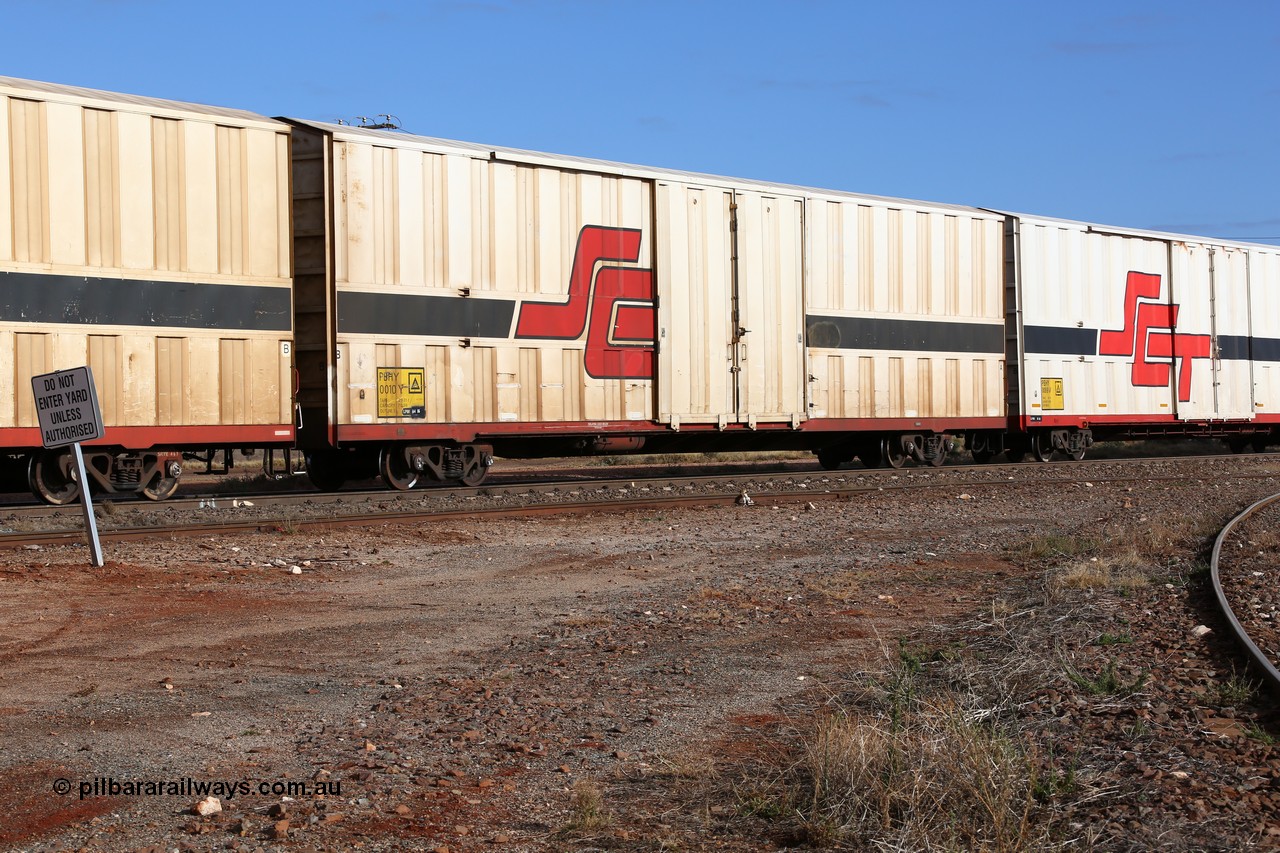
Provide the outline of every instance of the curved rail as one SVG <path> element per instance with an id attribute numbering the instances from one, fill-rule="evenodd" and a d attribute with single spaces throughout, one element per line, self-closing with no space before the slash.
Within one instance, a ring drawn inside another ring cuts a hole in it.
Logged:
<path id="1" fill-rule="evenodd" d="M 1280 500 L 1280 493 L 1257 501 L 1231 520 L 1222 530 L 1215 541 L 1212 552 L 1210 568 L 1214 591 L 1222 611 L 1237 639 L 1260 669 L 1275 691 L 1280 691 L 1280 672 L 1274 664 L 1249 636 L 1236 616 L 1227 599 L 1222 586 L 1219 567 L 1222 546 L 1235 526 L 1248 518 L 1258 510 Z"/>

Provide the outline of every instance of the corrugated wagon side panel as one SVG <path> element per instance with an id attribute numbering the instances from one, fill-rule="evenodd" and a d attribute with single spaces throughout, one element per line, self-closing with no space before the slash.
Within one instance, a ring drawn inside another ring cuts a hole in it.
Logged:
<path id="1" fill-rule="evenodd" d="M 204 113 L 184 113 L 171 105 L 159 113 L 121 101 L 118 109 L 54 90 L 3 98 L 0 113 L 0 271 L 10 312 L 1 318 L 17 404 L 0 415 L 0 427 L 24 426 L 24 385 L 32 370 L 39 372 L 87 364 L 92 365 L 107 428 L 143 428 L 118 441 L 143 446 L 174 440 L 162 428 L 195 425 L 290 423 L 291 400 L 280 378 L 279 345 L 291 335 L 289 217 L 278 203 L 288 195 L 286 127 L 261 118 L 258 128 L 229 128 L 231 135 L 250 133 L 255 139 L 242 171 L 229 183 L 219 127 Z M 233 336 L 252 341 L 251 349 L 270 349 L 273 357 L 234 394 L 221 382 L 223 358 L 217 340 Z M 224 262 L 228 230 L 256 241 L 256 257 L 242 267 Z M 224 419 L 224 401 L 251 399 L 256 410 Z M 37 365 L 25 343 L 40 337 L 47 359 Z M 203 366 L 193 378 L 186 358 Z M 200 340 L 212 340 L 212 351 L 197 348 Z"/>
<path id="2" fill-rule="evenodd" d="M 804 200 L 783 195 L 735 191 L 738 266 L 736 278 L 738 337 L 736 345 L 737 419 L 741 421 L 796 421 L 807 416 L 805 410 L 804 353 L 800 330 L 803 326 L 804 226 Z"/>
<path id="3" fill-rule="evenodd" d="M 13 221 L 11 211 L 14 201 L 10 165 L 13 144 L 10 134 L 10 115 L 11 103 L 8 97 L 0 96 L 0 262 L 12 260 L 14 248 L 13 239 Z"/>
<path id="4" fill-rule="evenodd" d="M 1173 241 L 1170 245 L 1172 301 L 1177 307 L 1176 332 L 1171 350 L 1171 375 L 1177 383 L 1177 413 L 1182 420 L 1249 419 L 1253 416 L 1253 373 L 1247 345 L 1251 332 L 1248 256 L 1244 250 L 1196 242 Z"/>
<path id="5" fill-rule="evenodd" d="M 85 202 L 84 139 L 80 107 L 63 104 L 48 104 L 46 113 L 48 194 L 49 260 L 56 265 L 83 265 L 85 261 Z"/>
<path id="6" fill-rule="evenodd" d="M 1248 420 L 1254 417 L 1255 367 L 1251 361 L 1249 348 L 1240 344 L 1251 339 L 1254 325 L 1251 298 L 1249 253 L 1244 249 L 1223 249 L 1216 252 L 1213 333 L 1216 337 L 1213 354 L 1219 392 L 1217 417 Z"/>
<path id="7" fill-rule="evenodd" d="M 217 128 L 211 125 L 186 122 L 182 126 L 185 176 L 183 220 L 187 231 L 185 242 L 185 268 L 192 272 L 208 274 L 217 273 L 219 269 L 219 182 Z"/>
<path id="8" fill-rule="evenodd" d="M 288 186 L 289 174 L 288 163 L 281 145 L 283 140 L 279 134 L 257 129 L 246 130 L 248 176 L 252 187 L 244 213 L 247 218 L 250 235 L 250 254 L 249 275 L 259 279 L 289 276 L 289 267 L 281 261 L 289 255 L 289 241 L 281 239 L 284 234 L 284 225 L 288 220 L 288 208 L 280 204 Z"/>
<path id="9" fill-rule="evenodd" d="M 635 330 L 629 302 L 610 314 L 612 302 L 638 293 L 651 261 L 651 191 L 646 181 L 501 161 L 393 141 L 375 146 L 362 139 L 345 139 L 335 134 L 335 268 L 338 297 L 338 341 L 354 348 L 377 341 L 429 347 L 417 362 L 400 366 L 425 369 L 424 412 L 393 417 L 368 416 L 354 401 L 339 406 L 354 418 L 339 423 L 397 425 L 405 438 L 431 438 L 433 424 L 493 424 L 509 422 L 653 418 L 651 375 L 639 378 L 646 389 L 638 394 L 607 354 L 617 329 Z M 374 365 L 357 358 L 343 367 L 349 374 L 338 394 L 376 387 Z"/>
<path id="10" fill-rule="evenodd" d="M 16 384 L 21 386 L 25 378 L 49 372 L 54 358 L 53 349 L 53 335 L 42 333 L 18 333 L 13 334 L 13 363 L 16 376 L 21 378 Z M 23 427 L 32 427 L 38 424 L 34 398 L 29 392 L 29 387 L 17 387 L 15 418 L 11 425 Z"/>
<path id="11" fill-rule="evenodd" d="M 120 260 L 122 268 L 138 270 L 154 269 L 155 263 L 154 213 L 150 118 L 143 115 L 127 113 L 117 115 L 116 125 L 119 136 L 119 180 L 121 191 L 119 215 L 120 219 L 119 228 L 121 249 Z"/>
<path id="12" fill-rule="evenodd" d="M 1254 365 L 1254 400 L 1256 417 L 1274 422 L 1280 419 L 1280 250 L 1250 249 L 1249 268 L 1252 315 L 1252 354 Z"/>
<path id="13" fill-rule="evenodd" d="M 197 366 L 193 372 L 189 367 L 183 377 L 186 382 L 182 389 L 184 396 L 184 409 L 190 413 L 189 423 L 207 424 L 214 423 L 226 423 L 221 417 L 221 404 L 222 370 L 219 338 L 213 336 L 194 336 L 187 339 L 189 364 Z M 199 381 L 191 381 L 193 373 Z"/>
<path id="14" fill-rule="evenodd" d="M 423 155 L 418 152 L 406 151 L 396 151 L 396 185 L 398 233 L 395 247 L 394 260 L 396 273 L 395 280 L 409 286 L 425 286 L 427 271 L 421 240 L 417 237 L 427 232 L 424 174 L 425 164 Z"/>
<path id="15" fill-rule="evenodd" d="M 1092 232 L 1083 224 L 1023 219 L 1020 225 L 1020 292 L 1025 355 L 1022 374 L 1023 414 L 1029 418 L 1073 418 L 1079 420 L 1126 417 L 1157 421 L 1175 418 L 1174 379 L 1168 370 L 1144 365 L 1168 364 L 1170 359 L 1149 353 L 1147 337 L 1139 340 L 1139 323 L 1166 327 L 1170 297 L 1168 243 L 1159 240 Z"/>
<path id="16" fill-rule="evenodd" d="M 664 421 L 719 421 L 735 414 L 731 348 L 732 252 L 730 237 L 732 193 L 723 189 L 659 182 L 657 189 L 657 243 L 658 322 L 659 418 Z"/>
<path id="17" fill-rule="evenodd" d="M 812 381 L 810 386 L 811 414 L 813 418 L 1000 418 L 1004 413 L 1001 390 L 1004 329 L 1001 238 L 1002 224 L 995 216 L 810 198 L 806 325 Z"/>
<path id="18" fill-rule="evenodd" d="M 9 103 L 10 146 L 13 244 L 12 260 L 23 262 L 45 263 L 48 259 L 47 222 L 48 218 L 47 175 L 43 105 L 26 99 L 10 98 Z"/>

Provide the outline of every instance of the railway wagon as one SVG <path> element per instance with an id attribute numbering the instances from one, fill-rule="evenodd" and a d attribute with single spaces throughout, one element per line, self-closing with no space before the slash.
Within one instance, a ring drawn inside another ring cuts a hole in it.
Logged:
<path id="1" fill-rule="evenodd" d="M 313 481 L 324 489 L 377 472 L 394 488 L 409 489 L 425 478 L 479 483 L 495 455 L 531 456 L 598 451 L 805 448 L 832 466 L 851 459 L 942 462 L 949 431 L 1005 429 L 1003 217 L 977 209 L 862 196 L 483 146 L 381 130 L 292 120 L 298 437 Z"/>
<path id="2" fill-rule="evenodd" d="M 65 451 L 43 451 L 29 379 L 33 375 L 86 364 L 93 370 L 106 431 L 103 439 L 84 448 L 92 485 L 106 492 L 137 491 L 154 500 L 168 497 L 176 487 L 183 448 L 287 446 L 293 442 L 289 126 L 246 112 L 0 77 L 0 363 L 0 449 L 12 477 L 19 465 L 34 493 L 57 505 L 79 495 Z"/>
<path id="3" fill-rule="evenodd" d="M 1093 440 L 1172 436 L 1221 437 L 1238 451 L 1250 446 L 1259 451 L 1280 439 L 1280 248 L 1032 216 L 1008 214 L 1006 220 L 1009 326 L 1018 349 L 1010 354 L 1011 431 L 1006 435 L 977 435 L 969 440 L 977 459 L 987 459 L 1003 448 L 1015 459 L 1027 453 L 1042 461 L 1055 452 L 1079 459 Z"/>

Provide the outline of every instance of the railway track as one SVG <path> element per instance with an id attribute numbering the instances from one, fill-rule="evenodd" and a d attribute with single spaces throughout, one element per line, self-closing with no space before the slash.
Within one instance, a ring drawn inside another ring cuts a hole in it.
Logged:
<path id="1" fill-rule="evenodd" d="M 1211 559 L 1211 575 L 1216 599 L 1235 638 L 1247 655 L 1259 674 L 1272 689 L 1280 694 L 1280 600 L 1280 565 L 1276 558 L 1280 536 L 1280 493 L 1258 501 L 1247 508 L 1224 527 L 1215 541 Z"/>
<path id="2" fill-rule="evenodd" d="M 1121 482 L 1150 483 L 1185 480 L 1196 476 L 1229 476 L 1241 479 L 1272 477 L 1277 473 L 1229 455 L 1177 459 L 1122 459 L 1051 465 L 1016 464 L 824 471 L 809 463 L 740 467 L 726 473 L 669 474 L 640 477 L 636 468 L 591 470 L 584 480 L 581 470 L 557 476 L 514 477 L 479 487 L 446 487 L 395 492 L 381 488 L 330 493 L 216 494 L 193 495 L 160 503 L 140 500 L 95 503 L 101 537 L 108 541 L 154 537 L 217 535 L 255 529 L 270 530 L 420 522 L 429 520 L 614 511 L 719 505 L 743 501 L 780 504 L 852 499 L 856 495 L 887 490 L 970 489 L 1026 483 L 1072 485 Z M 22 506 L 0 510 L 0 548 L 83 541 L 79 507 Z"/>

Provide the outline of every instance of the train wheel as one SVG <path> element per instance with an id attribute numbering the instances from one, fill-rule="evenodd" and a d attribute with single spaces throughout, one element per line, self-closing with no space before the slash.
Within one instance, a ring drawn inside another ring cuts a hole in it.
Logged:
<path id="1" fill-rule="evenodd" d="M 1086 454 L 1086 450 L 1083 448 L 1075 451 L 1068 451 L 1066 455 L 1071 461 L 1080 461 L 1084 459 Z"/>
<path id="2" fill-rule="evenodd" d="M 898 469 L 902 468 L 907 459 L 907 455 L 902 446 L 901 439 L 897 436 L 891 436 L 883 439 L 881 446 L 881 453 L 884 460 L 891 468 Z"/>
<path id="3" fill-rule="evenodd" d="M 406 491 L 412 489 L 418 482 L 419 474 L 411 467 L 404 448 L 395 446 L 386 446 L 380 451 L 379 470 L 384 481 L 389 487 L 399 491 Z"/>
<path id="4" fill-rule="evenodd" d="M 1038 462 L 1048 462 L 1052 458 L 1054 451 L 1050 434 L 1046 432 L 1034 433 L 1030 436 L 1031 453 L 1034 459 Z"/>
<path id="5" fill-rule="evenodd" d="M 825 448 L 817 451 L 817 459 L 821 467 L 825 470 L 837 470 L 844 462 L 848 461 L 845 454 L 831 448 Z"/>
<path id="6" fill-rule="evenodd" d="M 342 488 L 346 481 L 346 475 L 340 460 L 331 452 L 324 452 L 306 453 L 305 460 L 308 477 L 314 486 L 321 491 L 336 491 Z"/>
<path id="7" fill-rule="evenodd" d="M 28 470 L 29 485 L 33 493 L 49 504 L 59 506 L 68 504 L 76 500 L 80 493 L 80 485 L 75 479 L 71 453 L 54 450 L 46 450 L 32 455 Z"/>
<path id="8" fill-rule="evenodd" d="M 153 478 L 150 484 L 141 489 L 141 494 L 148 499 L 154 501 L 163 501 L 173 496 L 177 489 L 179 481 L 177 477 L 157 477 Z"/>
<path id="9" fill-rule="evenodd" d="M 464 469 L 459 481 L 464 485 L 471 487 L 479 486 L 486 479 L 488 470 L 492 463 L 492 457 L 487 451 L 483 451 L 473 446 L 466 446 L 464 450 Z"/>
<path id="10" fill-rule="evenodd" d="M 872 441 L 867 443 L 861 447 L 857 455 L 861 462 L 868 468 L 878 468 L 883 465 L 884 459 L 881 442 Z"/>
<path id="11" fill-rule="evenodd" d="M 1249 442 L 1243 438 L 1232 438 L 1227 441 L 1227 444 L 1232 453 L 1237 454 L 1242 454 L 1249 445 Z"/>
<path id="12" fill-rule="evenodd" d="M 932 456 L 926 457 L 926 460 L 931 467 L 942 467 L 945 463 L 949 454 L 948 446 L 950 441 L 945 436 L 940 439 L 940 444 L 936 453 Z"/>
<path id="13" fill-rule="evenodd" d="M 1265 453 L 1267 450 L 1267 440 L 1266 436 L 1255 436 L 1251 442 L 1251 446 L 1254 452 L 1259 453 Z"/>
<path id="14" fill-rule="evenodd" d="M 973 460 L 976 464 L 986 464 L 992 461 L 995 455 L 990 449 L 982 449 L 980 450 L 972 450 L 971 453 Z"/>

